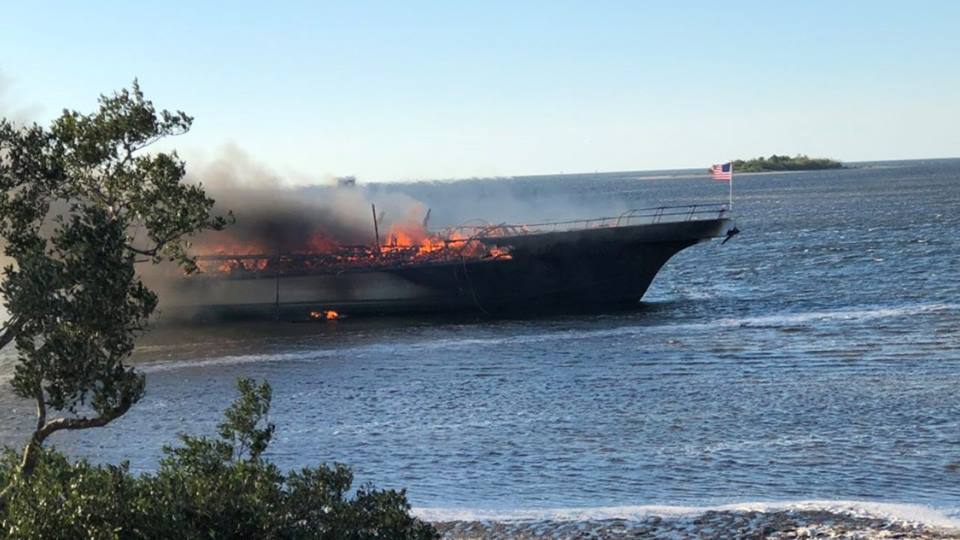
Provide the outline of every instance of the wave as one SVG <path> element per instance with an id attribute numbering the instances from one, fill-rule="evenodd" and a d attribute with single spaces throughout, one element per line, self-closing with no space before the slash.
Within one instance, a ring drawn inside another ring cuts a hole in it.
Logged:
<path id="1" fill-rule="evenodd" d="M 751 317 L 721 318 L 705 322 L 697 322 L 657 324 L 627 325 L 610 328 L 590 330 L 576 329 L 501 337 L 439 340 L 427 344 L 424 348 L 437 348 L 463 346 L 516 344 L 552 341 L 567 341 L 573 339 L 587 339 L 626 336 L 646 333 L 655 329 L 704 329 L 718 327 L 772 327 L 789 326 L 820 321 L 844 321 L 859 322 L 887 318 L 894 318 L 949 311 L 960 311 L 960 304 L 948 303 L 926 303 L 902 306 L 893 308 L 885 307 L 791 313 Z"/>
<path id="2" fill-rule="evenodd" d="M 771 327 L 790 326 L 819 321 L 843 321 L 860 322 L 885 318 L 893 318 L 948 311 L 960 311 L 960 304 L 946 303 L 923 303 L 891 308 L 883 307 L 841 310 L 804 312 L 751 317 L 733 318 L 721 318 L 706 322 L 671 323 L 661 324 L 654 323 L 639 325 L 634 324 L 594 330 L 574 329 L 549 331 L 503 337 L 477 338 L 458 338 L 438 340 L 410 346 L 423 349 L 455 348 L 488 345 L 500 345 L 519 344 L 626 336 L 637 335 L 660 329 L 704 329 L 718 327 Z"/>
<path id="3" fill-rule="evenodd" d="M 949 311 L 960 311 L 960 304 L 948 303 L 924 303 L 892 307 L 883 307 L 792 313 L 740 318 L 730 318 L 718 319 L 714 324 L 725 326 L 768 326 L 772 327 L 788 325 L 793 325 L 819 321 L 845 321 L 860 322 L 885 318 L 893 318 Z"/>
<path id="4" fill-rule="evenodd" d="M 695 517 L 711 512 L 741 513 L 754 512 L 772 513 L 779 512 L 801 512 L 818 511 L 864 518 L 875 518 L 888 521 L 918 523 L 928 526 L 960 530 L 960 509 L 944 510 L 916 504 L 861 501 L 815 500 L 775 502 L 748 502 L 714 506 L 689 506 L 653 505 L 513 510 L 491 510 L 424 507 L 415 507 L 412 511 L 418 518 L 433 522 L 490 522 L 513 523 L 562 522 L 589 522 L 615 520 L 630 521 L 641 521 L 653 517 L 676 519 Z"/>
<path id="5" fill-rule="evenodd" d="M 361 353 L 395 353 L 399 348 L 411 351 L 473 348 L 480 346 L 497 346 L 618 337 L 626 337 L 648 333 L 653 329 L 682 329 L 720 327 L 750 327 L 754 328 L 792 326 L 818 321 L 852 321 L 859 322 L 877 319 L 913 316 L 928 313 L 960 310 L 960 304 L 944 303 L 923 303 L 890 308 L 884 307 L 860 309 L 804 312 L 741 318 L 723 318 L 701 323 L 689 323 L 629 325 L 600 329 L 570 329 L 521 334 L 506 337 L 433 339 L 403 343 L 376 344 L 330 349 L 316 349 L 283 353 L 240 355 L 185 361 L 161 362 L 140 366 L 147 373 L 210 366 L 221 366 L 254 363 L 270 363 L 290 361 L 305 361 Z"/>
<path id="6" fill-rule="evenodd" d="M 879 319 L 905 317 L 960 310 L 960 303 L 922 303 L 893 307 L 882 307 L 789 313 L 751 317 L 730 317 L 701 322 L 686 322 L 634 324 L 594 329 L 545 329 L 540 332 L 488 337 L 460 338 L 427 338 L 417 341 L 361 345 L 326 349 L 313 349 L 274 353 L 262 353 L 183 360 L 158 361 L 138 365 L 146 374 L 185 369 L 250 364 L 306 361 L 347 356 L 353 354 L 374 353 L 395 354 L 399 348 L 411 351 L 471 349 L 476 347 L 514 345 L 637 336 L 653 331 L 722 328 L 775 328 L 800 326 L 814 322 L 829 321 L 862 322 Z M 0 353 L 0 383 L 12 377 L 12 360 L 5 363 Z"/>
<path id="7" fill-rule="evenodd" d="M 185 369 L 240 365 L 245 364 L 255 364 L 302 361 L 336 356 L 349 353 L 351 349 L 334 349 L 330 350 L 318 350 L 263 354 L 237 355 L 181 361 L 176 360 L 170 361 L 162 361 L 140 364 L 136 366 L 144 373 L 159 373 Z M 386 351 L 394 350 L 389 347 L 381 347 Z M 381 348 L 377 346 L 371 346 L 370 349 Z"/>

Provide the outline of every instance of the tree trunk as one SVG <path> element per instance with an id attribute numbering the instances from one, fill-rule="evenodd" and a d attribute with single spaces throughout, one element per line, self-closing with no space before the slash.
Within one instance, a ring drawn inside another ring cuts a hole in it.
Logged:
<path id="1" fill-rule="evenodd" d="M 15 483 L 19 480 L 25 480 L 29 478 L 36 467 L 43 440 L 38 429 L 32 436 L 30 440 L 24 449 L 21 463 L 15 475 L 10 478 L 7 484 L 0 493 L 0 515 L 4 512 L 11 491 Z"/>
<path id="2" fill-rule="evenodd" d="M 58 418 L 47 421 L 45 398 L 42 387 L 38 385 L 36 389 L 37 409 L 37 419 L 36 428 L 24 449 L 21 462 L 17 472 L 16 478 L 11 478 L 8 484 L 0 492 L 0 514 L 4 511 L 11 491 L 15 483 L 19 480 L 26 480 L 34 473 L 44 441 L 52 434 L 61 430 L 77 430 L 103 426 L 122 415 L 132 406 L 133 402 L 128 399 L 121 400 L 117 407 L 99 416 L 91 418 L 84 417 L 76 418 Z"/>
<path id="3" fill-rule="evenodd" d="M 19 475 L 21 479 L 26 479 L 31 476 L 37 464 L 38 456 L 42 446 L 42 440 L 39 440 L 36 432 L 34 435 L 26 446 L 24 450 L 19 471 Z"/>
<path id="4" fill-rule="evenodd" d="M 31 476 L 36 467 L 43 440 L 39 431 L 37 431 L 32 436 L 24 450 L 20 466 L 15 477 L 11 477 L 6 485 L 0 493 L 0 514 L 3 513 L 6 507 L 9 495 L 15 483 L 19 480 L 26 480 Z"/>

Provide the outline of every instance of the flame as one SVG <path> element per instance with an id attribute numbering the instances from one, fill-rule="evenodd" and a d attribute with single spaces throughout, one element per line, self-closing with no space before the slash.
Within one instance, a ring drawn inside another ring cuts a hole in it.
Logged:
<path id="1" fill-rule="evenodd" d="M 508 260 L 512 259 L 512 255 L 508 248 L 497 246 L 489 249 L 490 256 L 495 259 L 502 260 Z"/>
<path id="2" fill-rule="evenodd" d="M 334 251 L 337 247 L 337 243 L 322 233 L 318 233 L 311 236 L 308 240 L 306 248 L 307 248 L 307 252 L 314 253 L 326 253 Z"/>
<path id="3" fill-rule="evenodd" d="M 322 310 L 320 311 L 310 311 L 309 316 L 311 319 L 318 320 L 333 321 L 337 320 L 341 318 L 340 314 L 336 311 L 332 310 Z"/>
<path id="4" fill-rule="evenodd" d="M 386 244 L 380 247 L 381 253 L 411 253 L 414 258 L 424 259 L 447 258 L 458 258 L 463 257 L 473 259 L 489 256 L 502 259 L 509 251 L 505 248 L 487 248 L 482 242 L 468 237 L 458 230 L 450 230 L 442 234 L 430 232 L 421 225 L 395 224 L 389 230 Z"/>
<path id="5" fill-rule="evenodd" d="M 203 254 L 197 262 L 201 272 L 209 274 L 225 274 L 245 277 L 251 274 L 282 275 L 315 271 L 335 271 L 398 266 L 409 264 L 435 263 L 464 260 L 508 260 L 512 258 L 509 247 L 499 246 L 491 247 L 459 230 L 452 229 L 439 233 L 429 231 L 423 224 L 412 219 L 391 224 L 379 246 L 343 246 L 327 235 L 317 232 L 298 248 L 279 253 L 276 247 L 263 245 L 254 242 L 244 243 L 237 239 L 227 238 L 220 244 L 204 246 L 196 250 Z M 312 318 L 327 318 L 326 311 L 309 313 Z"/>
<path id="6" fill-rule="evenodd" d="M 400 223 L 392 225 L 388 232 L 386 245 L 381 246 L 381 251 L 393 252 L 414 250 L 419 255 L 424 255 L 436 252 L 444 249 L 446 243 L 440 238 L 431 234 L 420 224 Z"/>
<path id="7" fill-rule="evenodd" d="M 197 265 L 200 271 L 204 273 L 262 272 L 269 266 L 270 260 L 266 255 L 269 251 L 261 246 L 249 243 L 247 244 L 230 241 L 230 242 L 200 249 L 210 258 L 198 260 Z M 259 258 L 254 255 L 265 255 Z"/>

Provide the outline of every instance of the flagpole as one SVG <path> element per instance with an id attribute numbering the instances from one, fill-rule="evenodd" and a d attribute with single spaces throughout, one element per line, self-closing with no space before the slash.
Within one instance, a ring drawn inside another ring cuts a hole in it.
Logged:
<path id="1" fill-rule="evenodd" d="M 730 162 L 730 179 L 728 185 L 728 208 L 731 213 L 733 209 L 733 179 L 734 167 L 732 159 Z"/>

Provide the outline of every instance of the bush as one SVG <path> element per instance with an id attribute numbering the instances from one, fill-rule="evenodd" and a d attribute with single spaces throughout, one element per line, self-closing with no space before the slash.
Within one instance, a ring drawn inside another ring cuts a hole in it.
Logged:
<path id="1" fill-rule="evenodd" d="M 349 468 L 341 464 L 302 469 L 285 475 L 277 466 L 261 458 L 275 428 L 265 420 L 270 400 L 270 386 L 243 379 L 237 382 L 241 397 L 227 410 L 217 438 L 181 436 L 182 446 L 164 448 L 164 457 L 156 474 L 132 475 L 126 463 L 116 466 L 94 466 L 83 460 L 71 463 L 64 455 L 53 450 L 42 450 L 33 473 L 27 480 L 17 479 L 18 455 L 9 449 L 0 456 L 0 482 L 13 482 L 8 503 L 0 516 L 3 537 L 56 539 L 93 538 L 101 539 L 194 538 L 226 539 L 239 538 L 316 539 L 430 539 L 439 537 L 431 526 L 411 516 L 404 491 L 378 490 L 369 485 L 360 487 L 349 497 L 354 478 Z"/>

